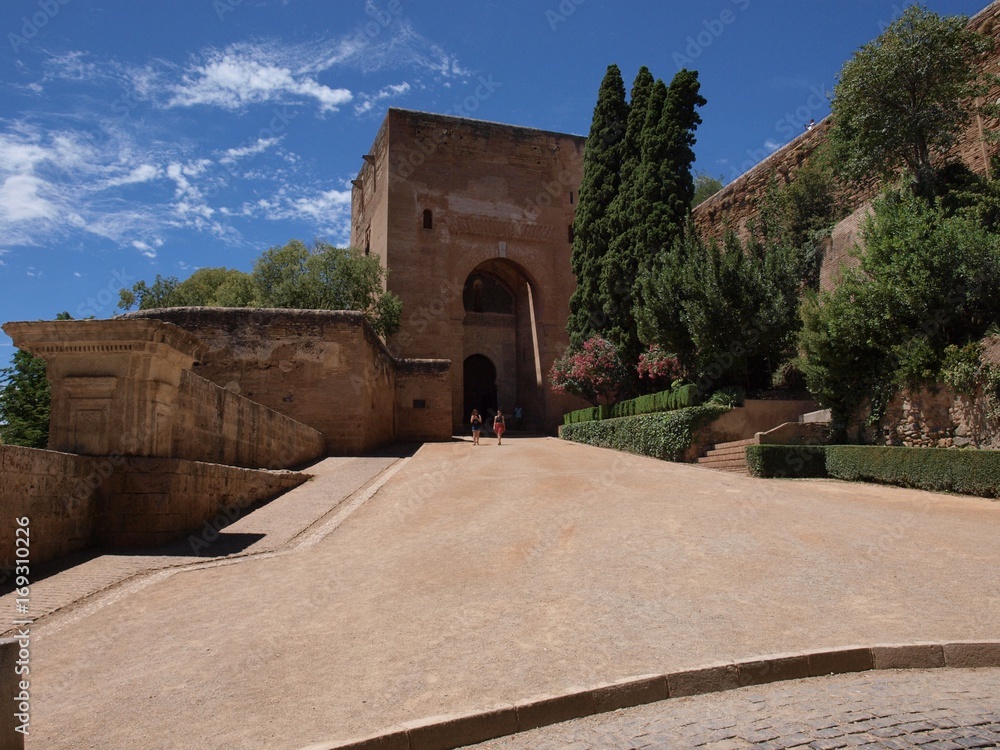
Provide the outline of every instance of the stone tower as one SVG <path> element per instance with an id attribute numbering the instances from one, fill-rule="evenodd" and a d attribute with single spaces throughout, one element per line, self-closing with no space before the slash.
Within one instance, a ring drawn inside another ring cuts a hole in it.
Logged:
<path id="1" fill-rule="evenodd" d="M 387 343 L 395 356 L 451 359 L 453 421 L 456 432 L 464 429 L 471 409 L 503 408 L 508 415 L 518 403 L 524 410 L 525 428 L 552 431 L 564 412 L 586 405 L 576 399 L 553 393 L 547 384 L 549 368 L 567 347 L 566 318 L 575 280 L 571 270 L 572 224 L 582 171 L 584 137 L 439 115 L 390 108 L 353 185 L 351 245 L 378 256 L 388 272 L 387 287 L 403 301 L 402 328 Z"/>

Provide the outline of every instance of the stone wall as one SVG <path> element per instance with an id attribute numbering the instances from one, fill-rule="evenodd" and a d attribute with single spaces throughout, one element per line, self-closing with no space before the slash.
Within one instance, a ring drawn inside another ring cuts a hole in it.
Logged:
<path id="1" fill-rule="evenodd" d="M 95 527 L 95 509 L 91 499 L 95 491 L 116 468 L 112 459 L 100 459 L 16 446 L 0 445 L 0 560 L 0 565 L 5 571 L 14 562 L 16 518 L 26 517 L 30 519 L 30 560 L 32 564 L 42 563 L 88 547 L 93 540 Z"/>
<path id="2" fill-rule="evenodd" d="M 396 416 L 396 438 L 401 441 L 425 442 L 443 434 L 450 435 L 452 430 L 451 399 L 451 369 L 442 365 L 440 360 L 405 360 L 397 370 L 395 388 Z"/>
<path id="3" fill-rule="evenodd" d="M 447 360 L 434 360 L 411 366 L 411 361 L 393 357 L 359 312 L 348 311 L 199 308 L 174 308 L 131 313 L 125 319 L 154 319 L 170 322 L 194 335 L 205 347 L 192 371 L 232 393 L 260 403 L 322 433 L 328 455 L 358 455 L 399 439 L 434 441 L 451 439 L 451 392 L 444 393 L 441 373 L 450 371 Z M 414 401 L 425 403 L 418 421 L 399 411 L 411 408 Z M 397 433 L 397 425 L 407 423 L 406 433 Z"/>
<path id="4" fill-rule="evenodd" d="M 169 457 L 244 467 L 277 469 L 302 465 L 325 454 L 326 441 L 320 432 L 280 413 L 228 391 L 190 371 L 183 371 L 174 412 L 176 421 L 172 430 L 173 444 Z"/>
<path id="5" fill-rule="evenodd" d="M 18 347 L 44 358 L 52 392 L 49 449 L 86 455 L 116 455 L 190 459 L 254 467 L 282 468 L 301 464 L 324 454 L 325 444 L 321 433 L 262 405 L 233 394 L 193 374 L 189 369 L 203 353 L 203 345 L 191 334 L 174 325 L 154 319 L 21 322 L 3 326 Z"/>
<path id="6" fill-rule="evenodd" d="M 990 399 L 984 397 L 982 393 L 960 394 L 945 386 L 935 388 L 907 389 L 898 393 L 889 403 L 882 419 L 875 425 L 868 428 L 865 435 L 866 441 L 881 445 L 920 447 L 969 447 L 995 449 L 1000 448 L 1000 422 L 989 414 Z"/>
<path id="7" fill-rule="evenodd" d="M 305 482 L 309 476 L 299 472 L 258 470 L 185 460 L 122 458 L 113 475 L 103 484 L 95 501 L 97 521 L 94 539 L 96 544 L 111 547 L 149 547 L 161 545 L 197 529 L 207 522 L 214 527 L 230 523 L 255 504 L 275 497 Z"/>
<path id="8" fill-rule="evenodd" d="M 306 481 L 309 475 L 297 472 L 255 470 L 184 460 L 113 456 L 91 457 L 0 444 L 0 553 L 0 573 L 9 571 L 15 559 L 15 518 L 29 517 L 31 565 L 38 565 L 93 546 L 140 547 L 161 545 L 223 515 L 230 521 L 248 506 L 272 498 Z"/>

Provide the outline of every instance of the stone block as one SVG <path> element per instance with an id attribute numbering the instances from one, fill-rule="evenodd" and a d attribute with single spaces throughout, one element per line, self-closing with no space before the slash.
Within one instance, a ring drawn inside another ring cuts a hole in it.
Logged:
<path id="1" fill-rule="evenodd" d="M 778 681 L 798 679 L 809 677 L 809 661 L 807 655 L 776 655 L 762 659 L 737 662 L 736 664 L 740 686 L 759 685 Z"/>
<path id="2" fill-rule="evenodd" d="M 810 676 L 819 676 L 834 674 L 865 671 L 874 669 L 874 661 L 871 648 L 863 647 L 848 647 L 848 648 L 825 650 L 808 653 L 809 672 Z"/>
<path id="3" fill-rule="evenodd" d="M 670 698 L 717 692 L 738 688 L 739 684 L 738 668 L 733 664 L 707 666 L 691 670 L 686 670 L 666 674 Z"/>
<path id="4" fill-rule="evenodd" d="M 500 737 L 516 733 L 518 729 L 517 713 L 513 705 L 506 705 L 483 711 L 464 714 L 452 714 L 432 717 L 403 724 L 409 735 L 410 750 L 446 750 L 476 744 Z"/>
<path id="5" fill-rule="evenodd" d="M 979 642 L 970 641 L 946 643 L 943 646 L 945 664 L 949 667 L 962 668 L 1000 667 L 1000 642 L 996 641 L 990 642 Z"/>
<path id="6" fill-rule="evenodd" d="M 573 690 L 560 695 L 541 695 L 516 704 L 517 724 L 518 731 L 524 731 L 561 722 L 592 715 L 596 712 L 595 696 L 592 690 Z"/>
<path id="7" fill-rule="evenodd" d="M 944 667 L 945 663 L 944 653 L 941 644 L 927 643 L 920 644 L 894 645 L 877 645 L 871 648 L 876 669 L 928 669 Z"/>
<path id="8" fill-rule="evenodd" d="M 593 688 L 596 713 L 602 713 L 639 705 L 665 700 L 669 697 L 666 675 L 645 675 L 637 677 L 629 678 Z"/>

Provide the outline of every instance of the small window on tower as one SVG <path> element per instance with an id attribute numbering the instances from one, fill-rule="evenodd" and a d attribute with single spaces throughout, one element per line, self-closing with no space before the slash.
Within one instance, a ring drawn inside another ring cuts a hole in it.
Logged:
<path id="1" fill-rule="evenodd" d="M 574 235 L 573 226 L 571 223 L 569 226 L 568 224 L 568 241 L 569 243 L 573 243 L 574 239 Z"/>
<path id="2" fill-rule="evenodd" d="M 432 229 L 433 225 L 433 216 L 431 210 L 425 209 L 423 212 L 423 229 Z"/>

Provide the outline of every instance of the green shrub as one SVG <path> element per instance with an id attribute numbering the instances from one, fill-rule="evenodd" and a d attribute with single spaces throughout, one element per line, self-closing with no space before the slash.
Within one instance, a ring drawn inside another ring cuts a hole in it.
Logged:
<path id="1" fill-rule="evenodd" d="M 826 466 L 829 476 L 850 481 L 867 481 L 935 491 L 948 491 L 985 497 L 1000 497 L 1000 451 L 980 450 L 962 450 L 939 448 L 916 448 L 881 446 L 854 446 L 841 445 L 826 447 Z"/>
<path id="2" fill-rule="evenodd" d="M 639 397 L 618 403 L 612 408 L 611 417 L 626 417 L 659 412 L 669 411 L 696 406 L 699 402 L 698 387 L 694 384 L 687 384 L 664 391 Z"/>
<path id="3" fill-rule="evenodd" d="M 605 405 L 600 405 L 571 412 L 564 414 L 563 421 L 564 425 L 600 420 L 608 418 L 611 410 L 609 406 Z"/>
<path id="4" fill-rule="evenodd" d="M 738 386 L 727 386 L 718 389 L 709 397 L 708 402 L 731 407 L 743 406 L 745 399 L 745 390 Z"/>
<path id="5" fill-rule="evenodd" d="M 665 412 L 568 424 L 561 429 L 562 439 L 654 457 L 664 460 L 679 461 L 692 442 L 694 431 L 727 411 L 727 407 L 716 405 L 704 405 Z"/>
<path id="6" fill-rule="evenodd" d="M 825 452 L 827 446 L 817 445 L 778 445 L 761 444 L 747 446 L 746 451 L 747 464 L 751 475 L 756 477 L 773 478 L 787 477 L 792 478 L 817 477 L 826 477 Z"/>

